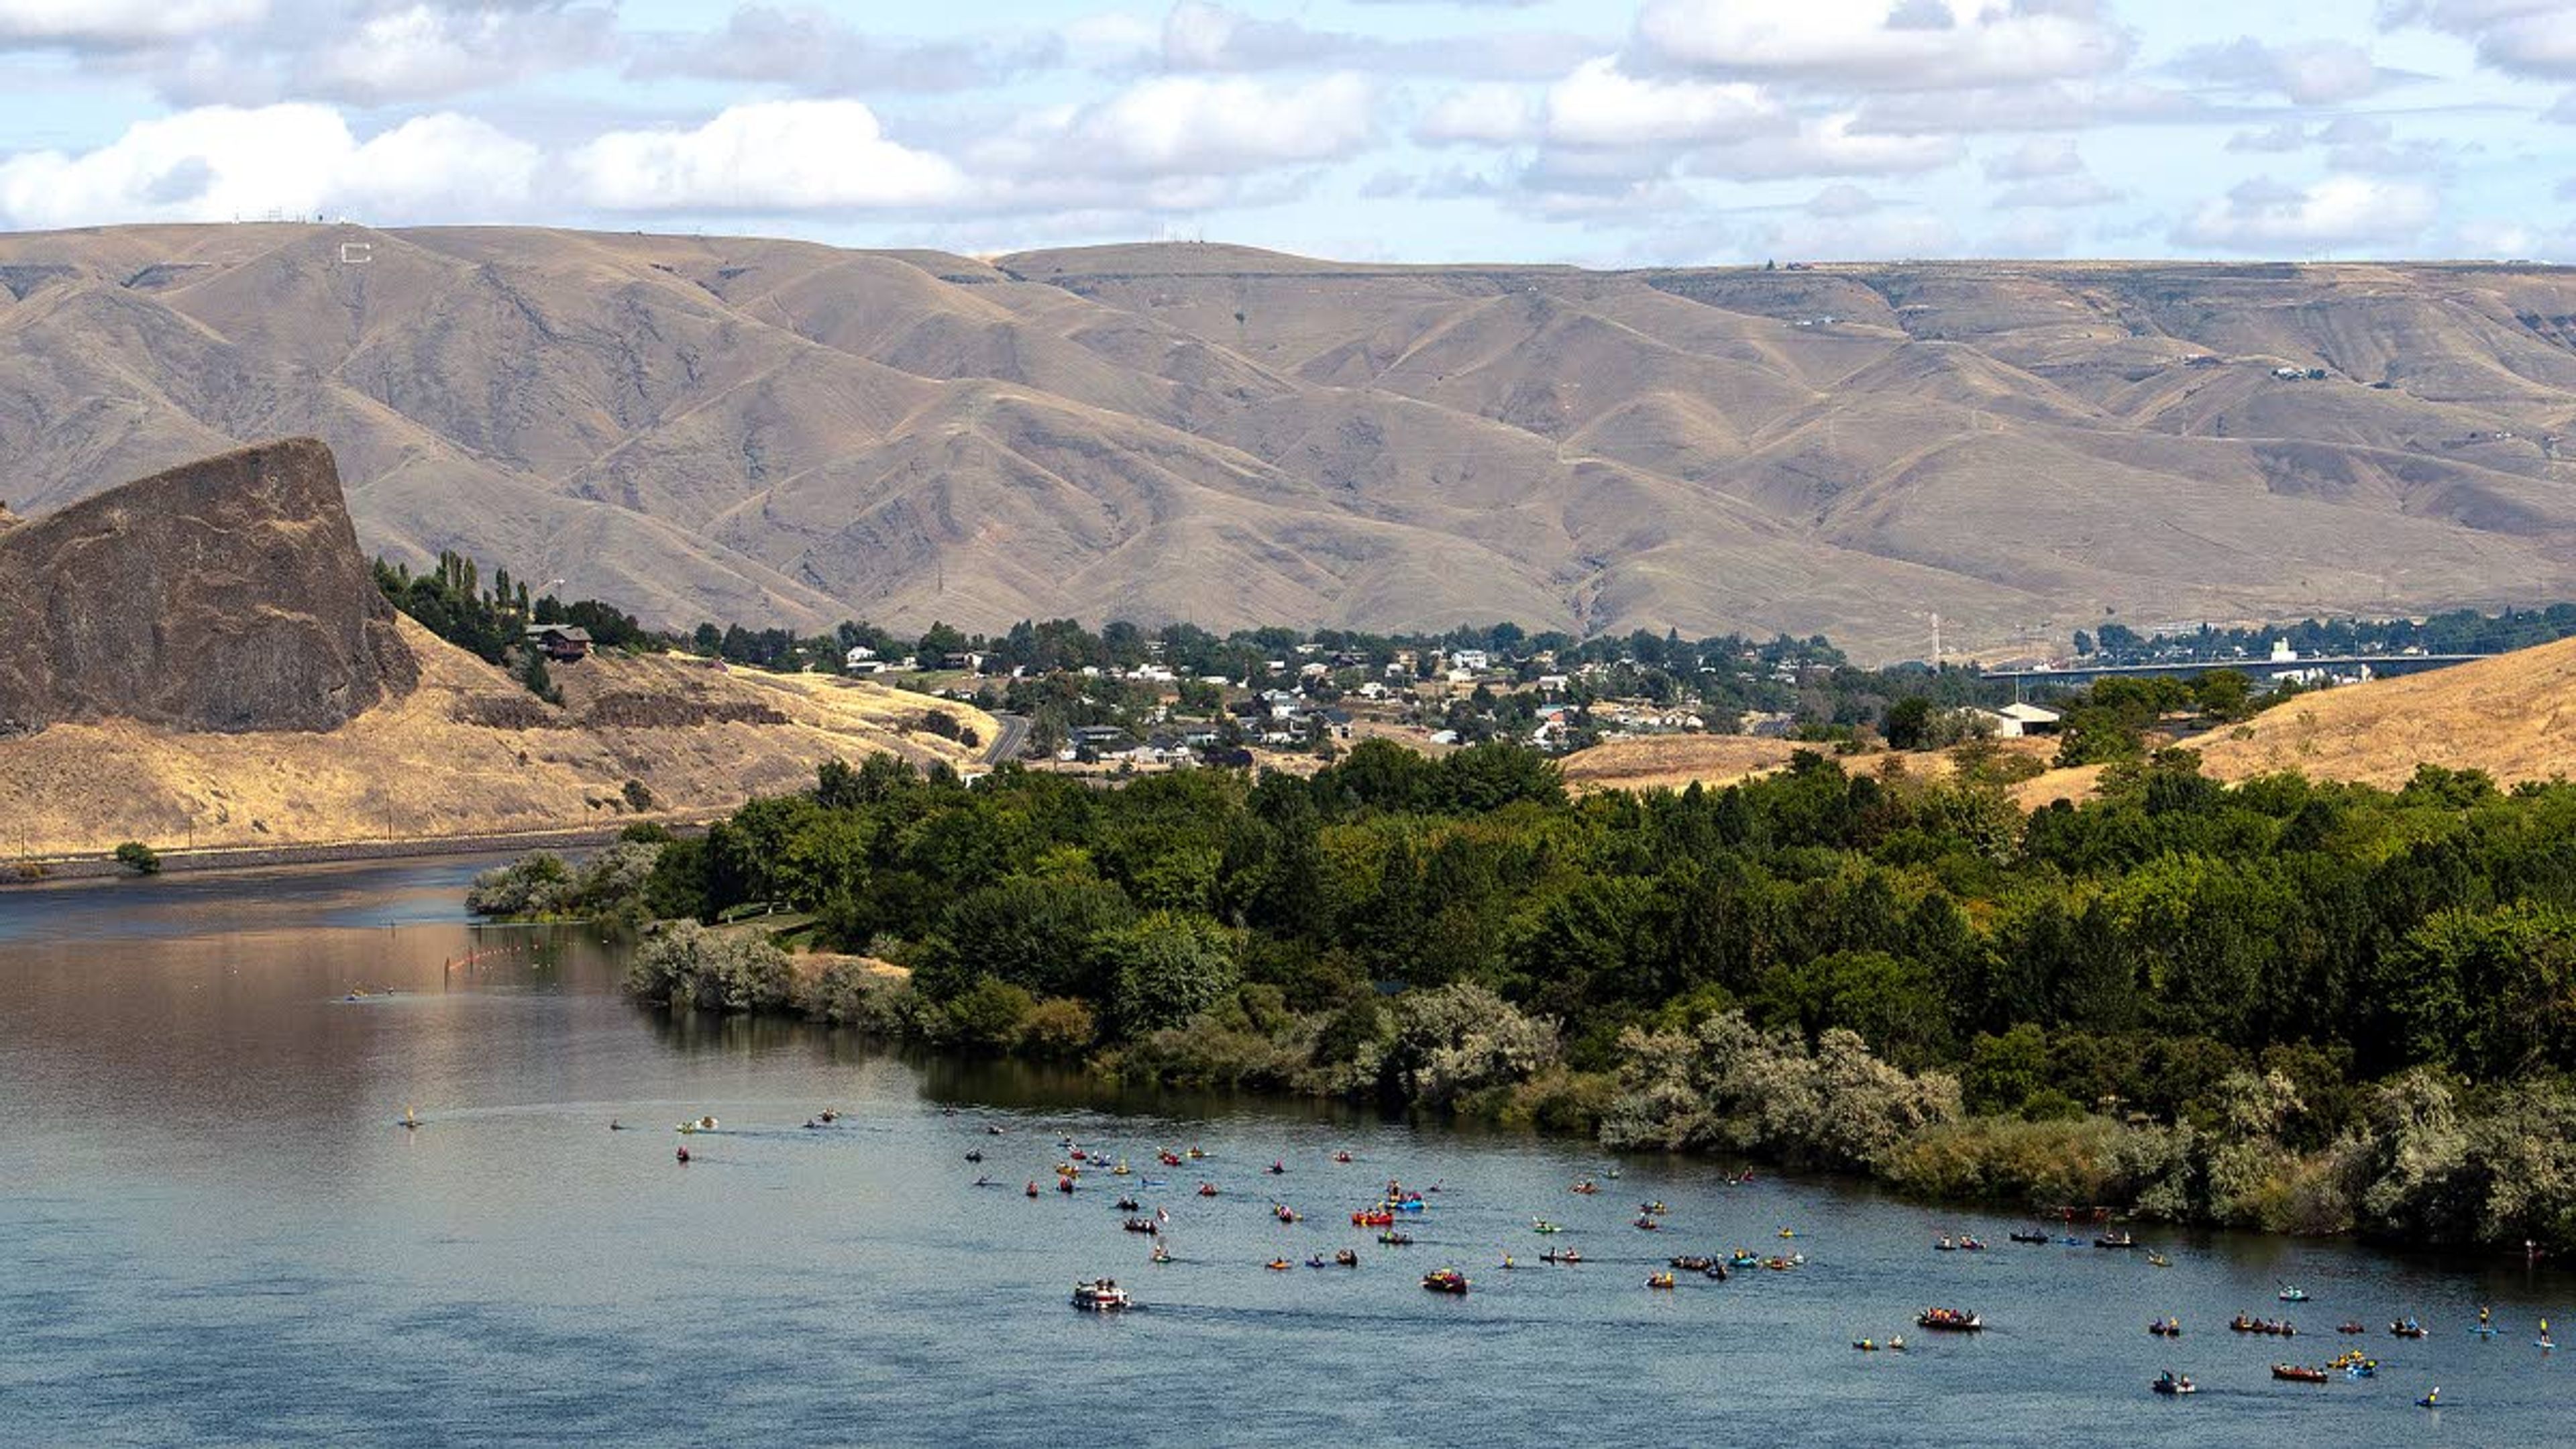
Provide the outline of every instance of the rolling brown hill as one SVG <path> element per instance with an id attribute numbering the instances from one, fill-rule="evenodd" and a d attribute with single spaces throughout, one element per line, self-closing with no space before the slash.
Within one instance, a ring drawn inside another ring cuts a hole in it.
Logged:
<path id="1" fill-rule="evenodd" d="M 1864 658 L 1920 654 L 1935 610 L 1951 640 L 1991 647 L 2091 624 L 2402 611 L 2576 597 L 2576 503 L 2556 455 L 2576 410 L 2576 274 L 2522 265 L 1952 263 L 1652 271 L 1343 265 L 1225 246 L 1166 244 L 971 258 L 752 239 L 265 224 L 123 228 L 0 237 L 0 493 L 23 513 L 52 511 L 115 481 L 274 432 L 316 433 L 340 455 L 362 543 L 420 563 L 447 547 L 631 607 L 656 622 L 1000 624 L 1031 615 L 1414 627 L 1511 618 L 1535 627 L 1826 632 Z"/>

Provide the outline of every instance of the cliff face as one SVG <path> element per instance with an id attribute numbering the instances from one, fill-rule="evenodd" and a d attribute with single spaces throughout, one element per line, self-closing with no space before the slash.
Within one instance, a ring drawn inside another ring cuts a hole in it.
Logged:
<path id="1" fill-rule="evenodd" d="M 419 669 L 360 553 L 332 454 L 320 441 L 293 439 L 247 447 L 138 480 L 36 520 L 0 529 L 0 736 L 28 734 L 54 723 L 121 719 L 189 731 L 329 730 L 418 684 Z"/>

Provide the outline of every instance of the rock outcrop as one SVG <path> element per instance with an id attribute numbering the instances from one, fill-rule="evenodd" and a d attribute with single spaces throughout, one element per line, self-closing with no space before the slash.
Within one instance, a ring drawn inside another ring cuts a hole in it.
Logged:
<path id="1" fill-rule="evenodd" d="M 0 736 L 29 734 L 55 723 L 125 719 L 186 732 L 327 731 L 418 684 L 419 668 L 358 546 L 331 451 L 318 440 L 294 439 L 251 446 L 162 472 L 0 532 Z"/>

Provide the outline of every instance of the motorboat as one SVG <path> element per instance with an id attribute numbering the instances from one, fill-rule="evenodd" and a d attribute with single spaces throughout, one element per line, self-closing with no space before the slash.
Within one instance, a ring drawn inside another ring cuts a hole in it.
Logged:
<path id="1" fill-rule="evenodd" d="M 2167 1371 L 2149 1385 L 2154 1393 L 2172 1396 L 2186 1395 L 2196 1393 L 2196 1387 L 2188 1375 L 2178 1375 Z"/>
<path id="2" fill-rule="evenodd" d="M 2328 1383 L 2330 1375 L 2323 1368 L 2282 1363 L 2275 1363 L 2271 1368 L 2271 1376 L 2278 1380 L 2318 1384 Z"/>
<path id="3" fill-rule="evenodd" d="M 1426 1274 L 1422 1280 L 1422 1286 L 1427 1290 L 1440 1293 L 1462 1296 L 1470 1290 L 1470 1280 L 1461 1272 L 1453 1268 L 1443 1268 Z"/>
<path id="4" fill-rule="evenodd" d="M 2278 1300 L 2285 1303 L 2301 1303 L 2309 1301 L 2310 1295 L 2304 1290 L 2294 1286 L 2284 1285 L 2277 1294 Z"/>
<path id="5" fill-rule="evenodd" d="M 1072 1295 L 1072 1306 L 1082 1311 L 1101 1312 L 1123 1311 L 1134 1307 L 1131 1296 L 1112 1279 L 1103 1278 L 1075 1284 Z"/>
<path id="6" fill-rule="evenodd" d="M 1917 1317 L 1917 1325 L 1928 1330 L 1955 1332 L 1980 1332 L 1985 1327 L 1980 1316 L 1973 1312 L 1949 1308 L 1927 1307 Z"/>

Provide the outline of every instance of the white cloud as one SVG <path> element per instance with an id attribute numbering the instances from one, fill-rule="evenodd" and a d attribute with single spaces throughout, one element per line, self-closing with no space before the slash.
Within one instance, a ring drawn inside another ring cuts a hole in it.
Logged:
<path id="1" fill-rule="evenodd" d="M 2185 92 L 2116 76 L 2089 82 L 2052 82 L 2038 85 L 1990 87 L 1960 91 L 1903 93 L 1873 96 L 1861 105 L 1859 129 L 1870 132 L 1966 134 L 1980 132 L 2020 133 L 2059 130 L 2084 130 L 2112 124 L 2194 123 L 2213 119 L 2210 104 Z"/>
<path id="2" fill-rule="evenodd" d="M 2190 246 L 2278 255 L 2284 252 L 2407 244 L 2418 238 L 2439 213 L 2439 196 L 2433 188 L 2417 182 L 2334 175 L 2302 188 L 2259 179 L 2238 186 L 2222 198 L 2211 199 L 2175 230 L 2173 240 Z"/>
<path id="3" fill-rule="evenodd" d="M 1544 137 L 1552 144 L 1583 147 L 1633 147 L 1729 140 L 1783 130 L 1792 124 L 1787 112 L 1753 84 L 1639 78 L 1622 72 L 1610 57 L 1588 60 L 1548 90 L 1544 108 Z"/>
<path id="4" fill-rule="evenodd" d="M 1346 56 L 1359 44 L 1354 37 L 1309 29 L 1293 21 L 1258 19 L 1204 0 L 1177 0 L 1166 18 L 1161 37 L 1162 64 L 1174 70 L 1237 70 L 1322 62 Z"/>
<path id="5" fill-rule="evenodd" d="M 542 160 L 537 149 L 475 119 L 449 113 L 421 116 L 361 144 L 335 109 L 311 103 L 255 108 L 207 107 L 135 124 L 113 142 L 77 155 L 49 150 L 17 153 L 0 162 L 0 215 L 19 227 L 54 227 L 144 221 L 224 220 L 276 212 L 300 215 L 347 211 L 371 220 L 482 219 L 511 214 L 528 202 Z"/>
<path id="6" fill-rule="evenodd" d="M 1995 4 L 1982 0 L 1796 0 L 1650 0 L 1638 16 L 1636 32 L 1641 48 L 1662 62 L 1720 74 L 1794 78 L 1841 86 L 1918 91 L 2002 85 L 2094 75 L 2119 68 L 2127 56 L 2130 41 L 2083 0 L 2054 4 Z"/>
<path id="7" fill-rule="evenodd" d="M 1122 177 L 1227 176 L 1273 166 L 1315 163 L 1342 158 L 1363 149 L 1376 135 L 1377 86 L 1362 76 L 1342 71 L 1311 80 L 1268 80 L 1239 76 L 1160 76 L 1148 78 L 1088 106 L 1050 108 L 1027 117 L 1009 134 L 973 149 L 981 171 L 1020 183 L 1066 176 Z"/>
<path id="8" fill-rule="evenodd" d="M 1943 134 L 1904 135 L 1867 133 L 1857 129 L 1855 114 L 1847 111 L 1800 123 L 1795 133 L 1705 148 L 1691 156 L 1686 168 L 1694 174 L 1743 180 L 1827 176 L 1879 176 L 1918 173 L 1938 169 L 1961 160 L 1966 151 L 1956 136 Z"/>
<path id="9" fill-rule="evenodd" d="M 2481 63 L 2511 74 L 2555 78 L 2576 77 L 2576 11 L 2563 0 L 2386 0 L 2382 8 L 2383 25 L 2423 25 L 2471 42 Z"/>
<path id="10" fill-rule="evenodd" d="M 1074 65 L 1097 69 L 1115 69 L 1134 65 L 1159 53 L 1163 30 L 1148 19 L 1131 13 L 1112 11 L 1081 17 L 1066 23 L 1059 32 L 1069 61 Z"/>
<path id="11" fill-rule="evenodd" d="M 2230 138 L 2225 149 L 2238 152 L 2281 153 L 2299 151 L 2311 142 L 2305 126 L 2293 121 L 2286 121 L 2262 130 L 2240 132 Z"/>
<path id="12" fill-rule="evenodd" d="M 544 3 L 520 8 L 455 8 L 447 4 L 416 3 L 367 17 L 352 30 L 329 37 L 316 52 L 296 65 L 298 83 L 306 92 L 373 104 L 451 95 L 606 56 L 611 48 L 613 17 L 604 9 Z"/>
<path id="13" fill-rule="evenodd" d="M 2065 138 L 2037 138 L 2012 153 L 1988 159 L 1984 169 L 1989 180 L 2014 183 L 1994 197 L 1991 204 L 1997 210 L 2074 209 L 2101 205 L 2124 198 L 2125 193 L 2091 174 L 2073 141 Z"/>
<path id="14" fill-rule="evenodd" d="M 539 149 L 475 118 L 448 111 L 412 118 L 362 144 L 352 156 L 339 181 L 337 193 L 361 216 L 389 212 L 420 219 L 453 220 L 490 214 L 495 207 L 515 215 L 535 193 L 544 158 Z"/>
<path id="15" fill-rule="evenodd" d="M 2184 53 L 2173 67 L 2179 74 L 2239 90 L 2280 93 L 2301 106 L 2329 104 L 2360 98 L 2377 90 L 2390 77 L 2378 67 L 2367 49 L 2349 41 L 2317 40 L 2275 45 L 2245 35 L 2228 44 L 2198 46 Z"/>
<path id="16" fill-rule="evenodd" d="M 1849 183 L 1836 183 L 1821 190 L 1804 204 L 1802 209 L 1807 215 L 1824 218 L 1841 218 L 1865 215 L 1879 210 L 1883 204 L 1869 192 Z"/>
<path id="17" fill-rule="evenodd" d="M 1042 32 L 915 39 L 884 36 L 816 10 L 745 5 L 735 10 L 720 31 L 647 35 L 637 41 L 628 75 L 643 79 L 676 76 L 786 85 L 808 94 L 844 97 L 883 91 L 932 92 L 970 90 L 1061 64 L 1073 42 L 1065 35 Z M 1118 45 L 1115 52 L 1131 58 L 1152 43 L 1150 28 Z M 1078 21 L 1077 30 L 1096 37 L 1096 27 Z"/>
<path id="18" fill-rule="evenodd" d="M 2071 210 L 2103 205 L 2124 199 L 2126 192 L 2086 173 L 2021 184 L 1999 193 L 1991 203 L 1996 210 Z"/>
<path id="19" fill-rule="evenodd" d="M 610 210 L 634 212 L 856 210 L 933 206 L 958 200 L 966 190 L 966 180 L 947 159 L 888 140 L 868 106 L 856 101 L 804 100 L 750 103 L 727 108 L 696 128 L 607 132 L 573 152 L 568 161 L 579 194 L 591 204 Z"/>
<path id="20" fill-rule="evenodd" d="M 1414 137 L 1431 144 L 1462 143 L 1507 145 L 1535 138 L 1539 125 L 1539 111 L 1532 93 L 1524 88 L 1502 83 L 1489 83 L 1452 90 L 1436 101 L 1415 125 Z"/>
<path id="21" fill-rule="evenodd" d="M 261 20 L 267 14 L 267 0 L 0 0 L 0 41 L 110 47 L 133 46 L 182 39 Z"/>
<path id="22" fill-rule="evenodd" d="M 2083 173 L 2085 165 L 2073 140 L 2064 138 L 2037 138 L 2029 141 L 2009 154 L 1989 158 L 1983 167 L 1989 179 L 2004 181 L 2024 181 Z"/>

